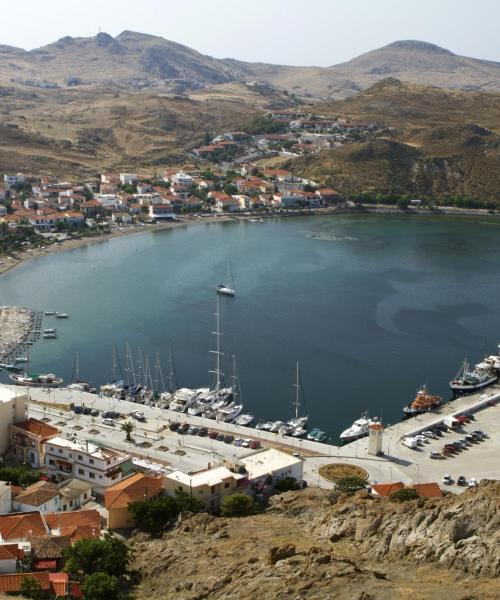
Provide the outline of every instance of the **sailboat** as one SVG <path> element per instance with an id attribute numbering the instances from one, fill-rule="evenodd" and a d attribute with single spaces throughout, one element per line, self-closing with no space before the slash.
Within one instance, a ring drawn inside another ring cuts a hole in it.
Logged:
<path id="1" fill-rule="evenodd" d="M 308 416 L 299 416 L 300 408 L 301 404 L 300 401 L 300 397 L 302 393 L 302 387 L 300 384 L 300 378 L 299 361 L 296 364 L 296 382 L 294 386 L 296 389 L 296 395 L 294 404 L 295 408 L 295 415 L 287 424 L 291 427 L 297 430 L 303 430 L 308 420 Z"/>
<path id="2" fill-rule="evenodd" d="M 72 378 L 72 383 L 68 385 L 68 388 L 71 389 L 84 392 L 94 393 L 96 392 L 96 388 L 92 386 L 87 382 L 81 380 L 79 373 L 79 352 L 76 355 L 75 361 Z"/>
<path id="3" fill-rule="evenodd" d="M 228 268 L 227 275 L 227 279 L 226 283 L 220 284 L 217 287 L 217 293 L 231 296 L 235 296 L 235 290 L 234 281 L 231 270 L 229 260 L 226 267 Z"/>

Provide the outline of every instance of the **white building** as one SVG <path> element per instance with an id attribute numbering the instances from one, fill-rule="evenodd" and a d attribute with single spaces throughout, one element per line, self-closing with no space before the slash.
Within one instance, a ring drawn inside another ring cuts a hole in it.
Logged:
<path id="1" fill-rule="evenodd" d="M 137 174 L 129 173 L 120 173 L 119 178 L 120 176 L 120 181 L 122 185 L 129 185 L 134 184 L 138 181 L 138 177 Z"/>
<path id="2" fill-rule="evenodd" d="M 90 483 L 94 492 L 98 494 L 103 494 L 105 489 L 131 474 L 133 467 L 131 456 L 116 450 L 101 447 L 89 441 L 81 442 L 59 437 L 55 437 L 44 443 L 45 455 L 45 464 L 48 474 L 59 480 L 67 479 L 72 477 Z"/>
<path id="3" fill-rule="evenodd" d="M 21 173 L 17 173 L 16 175 L 12 175 L 4 174 L 4 182 L 6 186 L 6 187 L 10 188 L 15 186 L 19 184 L 25 183 L 26 177 L 25 179 L 25 175 Z"/>
<path id="4" fill-rule="evenodd" d="M 60 511 L 60 496 L 59 491 L 56 485 L 47 481 L 39 481 L 22 490 L 13 500 L 12 505 L 14 512 L 28 512 L 37 510 L 43 513 L 51 513 Z"/>
<path id="5" fill-rule="evenodd" d="M 175 215 L 172 208 L 170 204 L 155 204 L 148 207 L 149 215 L 152 219 L 175 219 Z"/>
<path id="6" fill-rule="evenodd" d="M 182 185 L 188 187 L 192 185 L 193 183 L 193 178 L 189 175 L 182 171 L 181 171 L 177 173 L 172 177 L 172 182 L 175 184 Z"/>
<path id="7" fill-rule="evenodd" d="M 6 387 L 0 386 L 0 455 L 4 455 L 9 447 L 9 425 L 21 422 L 25 420 L 25 407 L 28 395 L 24 392 L 13 391 Z"/>
<path id="8" fill-rule="evenodd" d="M 302 459 L 278 450 L 274 448 L 269 448 L 239 459 L 237 463 L 241 465 L 247 470 L 247 478 L 250 484 L 262 484 L 268 480 L 274 484 L 279 480 L 288 477 L 295 478 L 300 484 L 303 479 L 303 463 Z"/>

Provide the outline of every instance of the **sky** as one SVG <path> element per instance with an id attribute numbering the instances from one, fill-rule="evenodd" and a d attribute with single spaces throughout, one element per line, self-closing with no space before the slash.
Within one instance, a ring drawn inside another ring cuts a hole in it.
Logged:
<path id="1" fill-rule="evenodd" d="M 30 49 L 47 44 L 67 35 L 75 37 L 95 35 L 101 30 L 114 36 L 127 29 L 160 36 L 189 46 L 203 53 L 219 58 L 229 57 L 247 61 L 283 64 L 327 66 L 348 60 L 362 53 L 401 39 L 416 39 L 434 43 L 462 55 L 491 60 L 500 61 L 500 37 L 497 32 L 500 21 L 500 0 L 360 0 L 0 0 L 2 20 L 0 43 Z"/>

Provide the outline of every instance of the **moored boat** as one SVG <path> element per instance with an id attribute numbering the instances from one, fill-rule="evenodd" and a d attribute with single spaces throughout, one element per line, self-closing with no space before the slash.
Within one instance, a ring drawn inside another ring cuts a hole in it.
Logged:
<path id="1" fill-rule="evenodd" d="M 233 277 L 232 275 L 229 260 L 228 263 L 227 282 L 217 286 L 217 293 L 225 295 L 234 296 L 235 294 L 235 289 Z"/>
<path id="2" fill-rule="evenodd" d="M 417 392 L 416 396 L 412 403 L 402 409 L 406 418 L 431 411 L 442 405 L 442 398 L 437 395 L 433 395 L 428 392 L 427 388 L 424 384 Z"/>
<path id="3" fill-rule="evenodd" d="M 379 418 L 370 419 L 366 413 L 361 416 L 362 417 L 354 421 L 351 427 L 343 431 L 340 435 L 340 439 L 343 444 L 349 443 L 369 434 L 369 426 L 375 422 L 379 422 Z"/>
<path id="4" fill-rule="evenodd" d="M 474 392 L 484 388 L 496 382 L 499 377 L 489 369 L 483 370 L 476 368 L 472 371 L 469 369 L 469 365 L 466 359 L 465 359 L 460 370 L 454 379 L 449 383 L 450 387 L 456 395 L 466 394 Z"/>
<path id="5" fill-rule="evenodd" d="M 63 379 L 53 374 L 13 374 L 8 376 L 16 385 L 34 387 L 58 387 L 63 383 Z"/>
<path id="6" fill-rule="evenodd" d="M 254 420 L 254 415 L 252 414 L 241 414 L 235 419 L 234 423 L 237 425 L 243 426 L 247 426 L 251 424 Z"/>
<path id="7" fill-rule="evenodd" d="M 55 316 L 58 319 L 65 319 L 69 318 L 69 314 L 65 313 L 56 313 Z"/>

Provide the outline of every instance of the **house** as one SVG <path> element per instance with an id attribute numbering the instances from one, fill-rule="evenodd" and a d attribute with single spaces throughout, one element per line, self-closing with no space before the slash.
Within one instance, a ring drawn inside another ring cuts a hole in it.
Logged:
<path id="1" fill-rule="evenodd" d="M 388 483 L 374 484 L 371 486 L 372 492 L 373 497 L 387 497 L 394 493 L 399 491 L 405 488 L 404 484 L 401 482 L 395 482 L 393 483 Z"/>
<path id="2" fill-rule="evenodd" d="M 4 183 L 6 187 L 10 189 L 11 188 L 16 186 L 17 185 L 25 183 L 26 179 L 24 174 L 20 173 L 13 175 L 4 174 Z"/>
<path id="3" fill-rule="evenodd" d="M 134 524 L 134 519 L 128 508 L 129 503 L 143 500 L 156 498 L 162 495 L 163 491 L 163 477 L 141 473 L 137 473 L 117 483 L 107 489 L 104 494 L 104 503 L 108 513 L 107 524 L 107 528 L 111 530 L 132 527 Z"/>
<path id="4" fill-rule="evenodd" d="M 60 504 L 60 510 L 65 511 L 70 511 L 75 510 L 81 507 L 92 499 L 92 485 L 90 483 L 76 479 L 71 479 L 71 480 L 64 482 L 59 486 Z"/>
<path id="5" fill-rule="evenodd" d="M 99 538 L 101 533 L 101 519 L 98 511 L 94 509 L 84 510 L 65 512 L 48 513 L 44 515 L 49 534 L 55 536 L 64 536 L 69 537 L 71 543 L 74 543 L 82 539 Z"/>
<path id="6" fill-rule="evenodd" d="M 63 565 L 63 551 L 72 545 L 69 536 L 45 535 L 40 536 L 32 536 L 30 540 L 32 564 L 32 568 L 36 571 L 56 571 L 62 569 Z"/>
<path id="7" fill-rule="evenodd" d="M 4 544 L 0 545 L 0 574 L 12 573 L 16 573 L 18 565 L 24 557 L 24 551 L 22 547 L 20 548 L 16 542 L 12 544 Z"/>
<path id="8" fill-rule="evenodd" d="M 157 220 L 160 219 L 175 219 L 175 215 L 171 205 L 169 204 L 156 204 L 148 206 L 148 210 L 149 216 L 153 219 Z"/>
<path id="9" fill-rule="evenodd" d="M 25 542 L 33 535 L 44 535 L 48 533 L 47 525 L 41 513 L 37 509 L 36 511 L 21 513 L 14 513 L 7 515 L 0 516 L 0 542 L 10 541 L 11 542 Z"/>
<path id="10" fill-rule="evenodd" d="M 269 448 L 239 459 L 235 463 L 234 467 L 242 466 L 245 470 L 247 474 L 247 478 L 250 485 L 261 485 L 269 481 L 274 483 L 285 477 L 291 477 L 301 483 L 303 479 L 303 463 L 302 459 L 281 451 L 274 448 Z"/>
<path id="11" fill-rule="evenodd" d="M 21 592 L 24 579 L 34 579 L 38 581 L 41 590 L 48 593 L 52 596 L 59 598 L 68 596 L 69 580 L 69 575 L 65 573 L 32 572 L 30 573 L 24 573 L 6 574 L 0 575 L 0 594 L 6 594 L 17 593 Z"/>
<path id="12" fill-rule="evenodd" d="M 18 461 L 28 463 L 35 467 L 43 466 L 45 461 L 43 444 L 48 440 L 59 435 L 59 429 L 36 419 L 31 418 L 18 423 L 11 424 L 9 428 L 10 432 L 10 446 L 11 450 Z"/>
<path id="13" fill-rule="evenodd" d="M 441 489 L 437 483 L 431 482 L 432 483 L 412 484 L 407 484 L 406 488 L 414 489 L 418 497 L 442 497 L 443 493 Z"/>
<path id="14" fill-rule="evenodd" d="M 114 223 L 131 224 L 133 221 L 133 217 L 130 213 L 122 211 L 114 211 L 111 218 Z"/>
<path id="15" fill-rule="evenodd" d="M 18 493 L 13 500 L 13 510 L 16 512 L 28 512 L 34 510 L 38 510 L 43 513 L 48 512 L 55 512 L 60 510 L 60 497 L 57 485 L 47 481 L 38 481 Z"/>
<path id="16" fill-rule="evenodd" d="M 78 211 L 70 211 L 63 212 L 63 219 L 65 223 L 75 226 L 81 226 L 85 221 L 85 217 L 83 213 Z"/>
<path id="17" fill-rule="evenodd" d="M 5 206 L 0 204 L 0 217 L 7 215 L 8 212 L 6 207 Z"/>
<path id="18" fill-rule="evenodd" d="M 0 515 L 10 513 L 12 510 L 12 487 L 10 483 L 2 481 L 0 484 Z"/>
<path id="19" fill-rule="evenodd" d="M 189 187 L 193 185 L 193 180 L 192 176 L 191 176 L 186 173 L 182 171 L 178 171 L 172 178 L 172 183 L 187 187 Z"/>
<path id="20" fill-rule="evenodd" d="M 288 194 L 281 196 L 281 205 L 287 208 L 296 208 L 305 205 L 305 199 L 303 195 L 298 193 L 294 193 L 292 194 Z"/>
<path id="21" fill-rule="evenodd" d="M 320 199 L 321 203 L 324 205 L 332 204 L 341 201 L 341 197 L 339 193 L 335 190 L 330 188 L 323 188 L 316 190 L 316 194 Z"/>
<path id="22" fill-rule="evenodd" d="M 247 486 L 247 482 L 246 475 L 234 472 L 223 466 L 188 474 L 179 471 L 175 471 L 165 476 L 165 490 L 167 494 L 173 495 L 176 490 L 183 491 L 190 494 L 192 497 L 201 502 L 205 510 L 212 512 L 218 511 L 225 497 L 234 493 L 239 490 L 245 490 Z"/>
<path id="23" fill-rule="evenodd" d="M 120 173 L 119 176 L 120 181 L 121 185 L 133 185 L 138 181 L 138 177 L 137 174 L 129 173 Z"/>
<path id="24" fill-rule="evenodd" d="M 4 455 L 9 447 L 10 441 L 9 426 L 18 423 L 25 420 L 26 402 L 28 398 L 26 393 L 19 393 L 1 385 L 0 386 L 0 454 Z"/>
<path id="25" fill-rule="evenodd" d="M 80 442 L 60 437 L 53 437 L 45 442 L 44 446 L 45 458 L 45 466 L 48 474 L 55 480 L 62 480 L 72 477 L 90 483 L 92 487 L 92 491 L 97 494 L 103 494 L 106 489 L 121 479 L 126 477 L 132 473 L 133 469 L 132 461 L 129 455 L 119 451 L 103 447 L 89 441 Z"/>
<path id="26" fill-rule="evenodd" d="M 150 183 L 142 182 L 141 182 L 137 184 L 137 191 L 140 195 L 141 194 L 149 193 L 153 191 L 153 187 Z"/>

